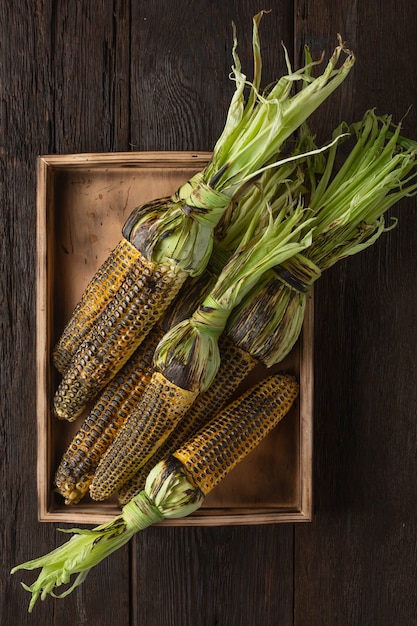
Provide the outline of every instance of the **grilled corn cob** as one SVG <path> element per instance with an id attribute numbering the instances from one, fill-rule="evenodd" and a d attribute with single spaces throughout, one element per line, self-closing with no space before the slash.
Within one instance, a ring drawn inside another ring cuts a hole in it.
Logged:
<path id="1" fill-rule="evenodd" d="M 223 335 L 219 340 L 221 359 L 221 364 L 215 379 L 206 392 L 200 395 L 180 420 L 171 434 L 148 460 L 120 489 L 118 495 L 119 502 L 123 505 L 128 502 L 143 489 L 147 475 L 152 467 L 169 453 L 175 450 L 178 445 L 186 440 L 215 414 L 217 410 L 224 406 L 246 376 L 258 363 L 250 354 L 239 349 L 227 336 Z"/>
<path id="2" fill-rule="evenodd" d="M 74 436 L 63 456 L 56 471 L 54 481 L 58 493 L 64 497 L 66 504 L 76 504 L 88 493 L 88 489 L 99 461 L 115 437 L 118 430 L 139 401 L 152 376 L 153 370 L 152 363 L 154 351 L 163 334 L 162 328 L 158 324 L 148 335 L 136 352 L 107 386 L 100 396 Z"/>
<path id="3" fill-rule="evenodd" d="M 197 434 L 174 452 L 172 456 L 179 460 L 186 473 L 193 483 L 206 495 L 241 461 L 243 457 L 255 448 L 289 410 L 298 394 L 298 385 L 295 379 L 284 375 L 275 375 L 265 379 L 253 388 L 248 390 L 236 401 L 230 405 L 199 430 Z"/>
<path id="4" fill-rule="evenodd" d="M 61 419 L 72 421 L 82 413 L 89 401 L 95 397 L 127 361 L 162 315 L 183 284 L 186 274 L 175 266 L 169 263 L 144 271 L 139 263 L 133 267 L 115 296 L 100 315 L 82 343 L 55 394 L 53 404 L 55 414 Z"/>
<path id="5" fill-rule="evenodd" d="M 106 452 L 100 460 L 90 486 L 90 496 L 96 500 L 102 500 L 108 497 L 128 478 L 136 471 L 136 467 L 151 457 L 172 431 L 194 401 L 199 391 L 181 388 L 175 383 L 166 378 L 163 373 L 156 371 L 152 376 L 138 405 L 130 414 Z"/>
<path id="6" fill-rule="evenodd" d="M 248 81 L 241 71 L 240 61 L 236 52 L 237 42 L 235 34 L 232 53 L 234 61 L 233 71 L 236 87 L 229 109 L 224 130 L 216 143 L 210 163 L 172 196 L 134 210 L 123 228 L 123 235 L 150 261 L 156 264 L 156 271 L 173 272 L 178 280 L 169 281 L 172 288 L 176 285 L 180 287 L 187 274 L 199 274 L 207 263 L 211 252 L 213 231 L 225 212 L 232 198 L 265 169 L 289 161 L 285 159 L 277 160 L 283 144 L 311 113 L 315 111 L 346 78 L 355 61 L 353 54 L 346 50 L 340 40 L 322 75 L 314 79 L 310 75 L 310 58 L 305 67 L 296 72 L 288 65 L 289 74 L 283 77 L 260 97 L 261 61 L 258 28 L 263 11 L 253 18 L 254 77 L 246 104 L 243 93 Z M 122 285 L 121 290 L 110 302 L 80 346 L 72 364 L 58 389 L 54 402 L 54 410 L 59 418 L 74 420 L 127 360 L 153 323 L 157 320 L 163 309 L 157 303 L 158 313 L 153 312 L 144 327 L 130 324 L 138 310 L 126 307 L 126 294 L 131 297 L 129 287 Z M 302 90 L 291 96 L 292 87 L 296 79 L 308 83 Z M 342 54 L 347 55 L 343 65 L 337 67 Z M 173 295 L 168 288 L 167 297 Z"/>
<path id="7" fill-rule="evenodd" d="M 98 563 L 124 545 L 138 532 L 165 519 L 185 517 L 195 511 L 202 505 L 205 495 L 217 485 L 225 475 L 253 450 L 290 409 L 298 393 L 298 385 L 293 378 L 283 375 L 264 380 L 260 386 L 250 390 L 215 418 L 205 429 L 171 456 L 154 467 L 147 479 L 145 489 L 123 508 L 121 514 L 109 522 L 90 530 L 72 529 L 73 535 L 68 541 L 48 554 L 15 567 L 10 571 L 41 569 L 38 578 L 31 586 L 23 585 L 32 595 L 28 611 L 32 611 L 38 598 L 44 599 L 49 594 L 56 598 L 65 597 L 84 581 L 90 570 Z M 57 594 L 55 590 L 62 584 L 71 585 L 61 594 Z"/>
<path id="8" fill-rule="evenodd" d="M 78 348 L 81 344 L 83 338 L 92 327 L 98 315 L 115 295 L 117 290 L 122 283 L 130 267 L 141 260 L 141 256 L 138 250 L 123 237 L 90 281 L 64 329 L 60 338 L 52 353 L 53 362 L 58 371 L 63 374 L 67 369 Z"/>

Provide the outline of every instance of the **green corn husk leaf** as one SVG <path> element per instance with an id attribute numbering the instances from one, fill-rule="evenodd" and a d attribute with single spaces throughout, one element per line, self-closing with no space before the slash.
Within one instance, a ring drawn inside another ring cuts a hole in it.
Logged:
<path id="1" fill-rule="evenodd" d="M 340 40 L 322 75 L 313 79 L 311 75 L 312 58 L 306 53 L 306 67 L 293 72 L 285 50 L 288 69 L 288 75 L 282 77 L 263 95 L 260 90 L 262 66 L 259 35 L 259 23 L 265 11 L 261 11 L 253 19 L 253 34 L 252 39 L 254 70 L 253 80 L 250 84 L 242 72 L 237 49 L 236 30 L 233 26 L 233 76 L 236 86 L 227 115 L 224 129 L 214 146 L 212 158 L 208 166 L 183 185 L 171 196 L 135 209 L 124 225 L 123 235 L 147 257 L 155 262 L 172 261 L 193 276 L 199 275 L 207 264 L 211 254 L 213 242 L 213 232 L 232 200 L 247 184 L 258 176 L 266 169 L 284 165 L 298 157 L 280 158 L 280 152 L 284 143 L 315 110 L 319 107 L 346 78 L 355 62 L 354 55 L 346 49 Z M 304 83 L 305 87 L 297 93 L 290 95 L 295 83 Z M 249 94 L 245 102 L 245 87 L 249 87 Z M 344 62 L 339 66 L 342 55 L 346 55 Z"/>
<path id="2" fill-rule="evenodd" d="M 307 190 L 304 184 L 307 168 L 311 158 L 329 150 L 349 134 L 341 132 L 338 136 L 336 132 L 330 142 L 319 148 L 315 146 L 310 137 L 304 134 L 296 142 L 294 147 L 284 163 L 265 170 L 248 188 L 231 203 L 214 232 L 215 240 L 210 261 L 218 261 L 225 265 L 225 259 L 241 244 L 243 240 L 262 232 L 267 226 L 270 215 L 275 216 L 293 206 L 297 197 L 306 195 Z M 268 205 L 269 211 L 259 211 L 260 205 Z M 257 222 L 252 218 L 257 215 Z"/>
<path id="3" fill-rule="evenodd" d="M 83 583 L 91 569 L 130 540 L 134 534 L 164 519 L 186 516 L 199 508 L 203 501 L 203 494 L 187 477 L 180 463 L 173 459 L 169 459 L 160 463 L 150 472 L 143 491 L 122 508 L 121 514 L 105 524 L 89 529 L 74 528 L 61 531 L 74 534 L 66 543 L 45 555 L 18 565 L 11 570 L 12 574 L 20 570 L 41 570 L 36 581 L 30 586 L 22 583 L 23 588 L 31 593 L 31 598 L 28 611 L 32 612 L 38 599 L 44 600 L 48 595 L 57 598 L 65 598 L 77 587 Z M 58 593 L 61 586 L 68 586 L 62 591 Z"/>
<path id="4" fill-rule="evenodd" d="M 270 314 L 270 324 L 265 321 L 264 328 L 258 328 L 257 337 L 245 323 L 250 314 L 248 310 L 234 311 L 228 330 L 236 342 L 244 342 L 249 352 L 257 355 L 268 367 L 280 361 L 289 353 L 301 332 L 304 316 L 306 294 L 317 279 L 338 261 L 363 251 L 375 243 L 381 235 L 397 224 L 395 220 L 387 227 L 385 223 L 385 213 L 402 199 L 417 194 L 417 143 L 400 136 L 401 125 L 393 126 L 391 116 L 378 116 L 371 110 L 366 112 L 362 120 L 348 127 L 344 124 L 335 130 L 334 136 L 340 137 L 344 131 L 348 129 L 350 139 L 333 145 L 325 152 L 317 153 L 299 166 L 305 168 L 304 182 L 306 203 L 314 218 L 312 230 L 312 243 L 302 252 L 295 255 L 274 270 L 281 282 L 280 293 L 275 299 L 275 318 Z M 307 134 L 300 139 L 304 149 L 312 149 L 313 141 L 305 127 Z M 254 315 L 251 321 L 253 326 L 256 320 Z"/>
<path id="5" fill-rule="evenodd" d="M 241 106 L 241 120 L 234 124 L 232 131 L 221 137 L 215 148 L 212 160 L 206 169 L 209 177 L 216 180 L 216 189 L 224 191 L 230 187 L 239 186 L 268 167 L 273 167 L 269 160 L 278 156 L 284 143 L 345 79 L 355 62 L 355 57 L 343 44 L 339 36 L 339 44 L 335 49 L 322 75 L 314 79 L 311 74 L 311 56 L 306 48 L 306 65 L 298 71 L 292 71 L 287 55 L 288 74 L 279 79 L 265 94 L 260 94 L 258 88 L 260 81 L 258 76 L 251 86 L 247 107 Z M 235 65 L 233 69 L 237 85 L 241 88 L 246 79 L 241 73 L 237 55 L 235 55 Z M 291 96 L 291 91 L 297 82 L 304 83 L 304 88 Z M 338 64 L 343 53 L 347 58 L 339 68 Z M 275 162 L 283 164 L 288 160 L 282 159 Z"/>
<path id="6" fill-rule="evenodd" d="M 395 219 L 389 226 L 385 226 L 385 213 L 402 199 L 417 194 L 417 143 L 400 137 L 401 124 L 394 126 L 390 115 L 377 116 L 374 110 L 368 110 L 360 121 L 348 127 L 351 139 L 333 146 L 325 153 L 318 154 L 309 166 L 310 185 L 309 206 L 315 217 L 312 244 L 303 254 L 323 271 L 329 268 L 339 260 L 360 252 L 372 245 L 385 232 L 395 226 Z M 343 124 L 334 133 L 338 134 L 347 126 Z M 347 157 L 342 156 L 348 149 Z"/>
<path id="7" fill-rule="evenodd" d="M 299 337 L 303 324 L 307 294 L 322 272 L 341 259 L 360 252 L 373 245 L 382 234 L 394 226 L 396 222 L 386 227 L 384 213 L 402 198 L 417 193 L 416 168 L 417 143 L 400 136 L 400 126 L 393 127 L 390 116 L 377 116 L 374 111 L 367 111 L 363 119 L 349 127 L 345 124 L 340 125 L 332 135 L 339 140 L 329 145 L 327 150 L 313 153 L 316 145 L 305 123 L 296 150 L 307 155 L 290 174 L 287 186 L 290 197 L 293 189 L 304 197 L 307 208 L 303 216 L 314 217 L 311 244 L 303 251 L 293 256 L 268 274 L 232 313 L 228 321 L 226 332 L 237 345 L 269 367 L 283 360 L 291 350 Z M 262 193 L 262 185 L 269 189 L 275 179 L 275 171 L 265 172 L 256 192 Z M 282 194 L 281 181 L 277 176 L 277 198 Z M 251 190 L 249 200 L 255 197 L 255 192 Z M 268 197 L 272 205 L 275 199 Z M 248 201 L 243 197 L 241 203 Z"/>
<path id="8" fill-rule="evenodd" d="M 228 250 L 236 250 L 248 233 L 252 231 L 252 236 L 264 230 L 267 226 L 270 214 L 277 215 L 282 210 L 287 209 L 294 204 L 294 200 L 303 189 L 304 172 L 297 162 L 293 161 L 272 170 L 268 170 L 261 175 L 259 179 L 252 184 L 245 194 L 230 204 L 219 225 L 219 231 L 215 231 L 215 242 L 213 253 L 216 257 L 223 249 L 226 255 Z M 259 214 L 259 205 L 269 205 L 269 211 L 264 211 Z M 255 212 L 258 216 L 258 220 L 254 225 L 253 218 Z M 307 153 L 299 158 L 307 159 Z"/>

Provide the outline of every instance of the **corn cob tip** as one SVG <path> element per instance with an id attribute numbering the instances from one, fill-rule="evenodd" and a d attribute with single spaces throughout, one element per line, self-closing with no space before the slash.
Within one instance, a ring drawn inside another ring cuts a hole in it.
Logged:
<path id="1" fill-rule="evenodd" d="M 53 351 L 52 360 L 54 365 L 62 375 L 66 372 L 84 338 L 93 326 L 97 318 L 114 296 L 123 282 L 131 267 L 142 261 L 142 254 L 128 241 L 123 236 L 119 242 L 104 261 L 90 281 L 70 317 Z"/>
<path id="2" fill-rule="evenodd" d="M 139 401 L 147 386 L 153 373 L 152 360 L 155 348 L 163 333 L 161 326 L 155 326 L 150 332 L 132 357 L 106 387 L 87 415 L 65 451 L 55 474 L 55 484 L 60 495 L 65 498 L 67 504 L 75 504 L 87 494 L 97 465 L 116 435 L 123 423 Z"/>
<path id="3" fill-rule="evenodd" d="M 81 480 L 77 481 L 73 478 L 69 476 L 66 480 L 55 480 L 55 486 L 56 484 L 55 492 L 62 496 L 65 501 L 65 505 L 71 505 L 78 504 L 88 492 L 90 481 L 91 483 L 92 476 L 84 475 Z"/>
<path id="4" fill-rule="evenodd" d="M 88 402 L 91 398 L 91 384 L 80 378 L 76 379 L 72 379 L 67 382 L 64 378 L 61 382 L 53 398 L 53 412 L 58 419 L 65 420 L 71 422 L 82 414 Z"/>
<path id="5" fill-rule="evenodd" d="M 63 375 L 68 367 L 72 356 L 69 351 L 63 348 L 59 349 L 57 345 L 52 352 L 52 363 L 59 373 Z"/>

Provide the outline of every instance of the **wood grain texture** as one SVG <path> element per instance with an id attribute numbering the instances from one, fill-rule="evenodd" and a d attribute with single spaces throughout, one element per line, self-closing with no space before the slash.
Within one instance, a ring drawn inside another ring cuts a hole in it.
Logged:
<path id="1" fill-rule="evenodd" d="M 64 600 L 40 602 L 30 617 L 27 613 L 28 594 L 21 589 L 18 580 L 33 581 L 32 573 L 7 576 L 11 566 L 46 552 L 63 540 L 53 524 L 37 523 L 35 483 L 36 422 L 35 291 L 36 158 L 38 154 L 124 150 L 211 150 L 221 129 L 233 87 L 229 80 L 232 18 L 237 24 L 241 59 L 250 79 L 251 16 L 265 6 L 257 0 L 213 2 L 105 0 L 21 0 L 0 3 L 0 176 L 1 206 L 0 271 L 1 367 L 0 540 L 3 568 L 0 580 L 0 623 L 25 625 L 152 626 L 369 626 L 416 626 L 417 499 L 414 481 L 417 468 L 416 303 L 416 201 L 402 202 L 398 228 L 385 236 L 370 250 L 335 267 L 321 279 L 315 292 L 315 430 L 314 515 L 312 524 L 209 528 L 152 528 L 90 574 L 83 587 Z M 342 120 L 352 121 L 372 106 L 399 119 L 414 105 L 405 119 L 405 131 L 415 139 L 417 79 L 414 69 L 417 24 L 406 0 L 372 2 L 270 1 L 272 13 L 264 18 L 261 31 L 265 84 L 286 70 L 280 44 L 282 39 L 299 63 L 304 43 L 308 43 L 314 55 L 332 51 L 338 31 L 358 56 L 350 79 L 311 120 L 321 137 Z"/>
<path id="2" fill-rule="evenodd" d="M 404 201 L 392 213 L 400 218 L 398 227 L 384 236 L 369 250 L 333 268 L 321 280 L 316 292 L 315 377 L 315 422 L 314 523 L 307 529 L 296 527 L 295 572 L 295 622 L 296 626 L 376 624 L 417 624 L 416 591 L 414 583 L 417 563 L 415 518 L 417 509 L 417 499 L 412 477 L 416 473 L 417 411 L 415 355 L 417 347 L 415 324 L 416 296 L 412 286 L 417 269 L 416 200 Z M 414 20 L 408 21 L 406 2 L 393 3 L 299 3 L 297 25 L 299 41 L 327 38 L 329 32 L 340 31 L 358 56 L 353 75 L 337 96 L 336 106 L 326 103 L 326 118 L 320 113 L 319 119 L 334 126 L 340 119 L 357 120 L 367 108 L 376 107 L 378 114 L 391 113 L 396 122 L 413 106 L 404 122 L 405 134 L 416 139 L 416 77 L 409 63 L 415 49 L 417 26 Z"/>
<path id="3" fill-rule="evenodd" d="M 50 77 L 53 100 L 53 153 L 115 151 L 128 149 L 129 135 L 129 104 L 130 88 L 129 83 L 130 61 L 130 3 L 123 0 L 95 0 L 91 2 L 77 0 L 76 2 L 53 2 L 50 28 L 51 42 L 53 46 L 50 70 Z"/>
<path id="4" fill-rule="evenodd" d="M 234 624 L 241 626 L 252 626 L 256 624 L 278 624 L 292 624 L 293 604 L 293 561 L 292 557 L 293 531 L 292 524 L 282 526 L 173 529 L 153 528 L 146 534 L 137 537 L 137 559 L 133 566 L 137 576 L 135 585 L 137 601 L 133 615 L 132 624 L 155 624 L 166 626 L 178 623 L 182 626 Z"/>

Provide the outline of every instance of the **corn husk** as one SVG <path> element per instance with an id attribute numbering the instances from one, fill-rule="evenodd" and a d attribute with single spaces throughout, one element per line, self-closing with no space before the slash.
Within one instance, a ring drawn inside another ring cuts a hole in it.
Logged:
<path id="1" fill-rule="evenodd" d="M 170 260 L 192 275 L 201 273 L 210 259 L 213 243 L 213 232 L 235 197 L 265 171 L 271 168 L 282 167 L 296 159 L 297 155 L 286 157 L 281 154 L 282 148 L 286 141 L 347 77 L 355 62 L 354 54 L 346 48 L 340 39 L 322 74 L 313 79 L 310 68 L 320 62 L 312 62 L 310 54 L 306 52 L 306 65 L 297 71 L 293 70 L 285 51 L 288 72 L 265 91 L 261 92 L 262 68 L 259 33 L 259 24 L 265 11 L 260 11 L 253 19 L 253 48 L 254 70 L 253 79 L 250 83 L 242 70 L 237 50 L 237 40 L 235 27 L 234 35 L 232 76 L 236 86 L 228 111 L 224 128 L 214 147 L 210 163 L 176 191 L 172 196 L 156 200 L 135 209 L 127 220 L 123 228 L 123 236 L 130 241 L 148 258 L 155 262 Z M 304 85 L 303 89 L 295 91 L 297 85 Z"/>

